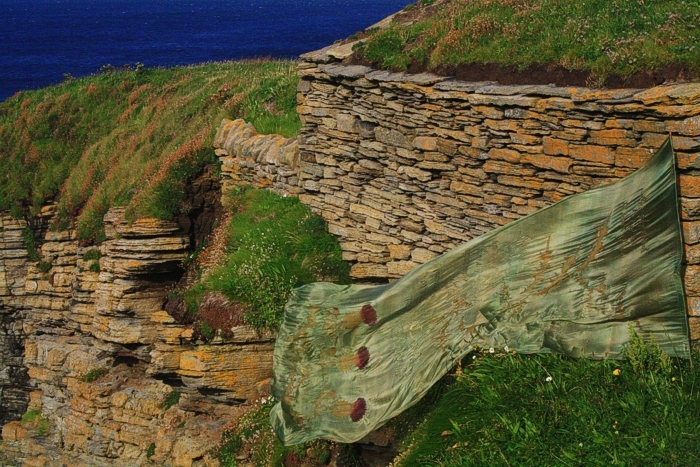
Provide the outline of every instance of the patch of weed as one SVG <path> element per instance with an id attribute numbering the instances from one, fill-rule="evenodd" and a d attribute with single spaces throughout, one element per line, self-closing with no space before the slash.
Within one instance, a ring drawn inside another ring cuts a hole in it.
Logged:
<path id="1" fill-rule="evenodd" d="M 179 391 L 173 390 L 168 394 L 160 404 L 161 409 L 167 410 L 173 406 L 178 404 L 180 399 L 181 394 Z"/>
<path id="2" fill-rule="evenodd" d="M 95 381 L 105 374 L 110 370 L 104 366 L 100 368 L 95 368 L 90 370 L 79 378 L 81 382 L 90 383 Z"/>
<path id="3" fill-rule="evenodd" d="M 27 411 L 23 416 L 21 421 L 23 426 L 28 428 L 35 429 L 40 435 L 45 436 L 49 433 L 49 424 L 48 420 L 44 417 L 40 409 L 34 408 Z"/>

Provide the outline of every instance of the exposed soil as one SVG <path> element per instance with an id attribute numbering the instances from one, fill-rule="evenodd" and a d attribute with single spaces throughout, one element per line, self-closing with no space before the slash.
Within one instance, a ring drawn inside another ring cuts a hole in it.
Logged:
<path id="1" fill-rule="evenodd" d="M 642 72 L 629 76 L 611 75 L 600 81 L 587 70 L 570 70 L 559 65 L 551 64 L 544 64 L 532 65 L 520 71 L 517 66 L 504 66 L 496 64 L 480 64 L 474 63 L 458 65 L 442 65 L 434 69 L 428 68 L 425 64 L 414 62 L 408 65 L 407 73 L 417 73 L 430 72 L 442 76 L 453 77 L 462 81 L 472 82 L 483 81 L 493 81 L 506 85 L 544 85 L 592 87 L 599 88 L 628 88 L 637 89 L 653 87 L 666 83 L 677 82 L 695 81 L 699 78 L 692 75 L 688 68 L 679 64 L 669 65 L 659 70 Z M 382 69 L 379 63 L 371 63 L 357 52 L 344 61 L 347 63 L 364 65 L 377 69 Z"/>

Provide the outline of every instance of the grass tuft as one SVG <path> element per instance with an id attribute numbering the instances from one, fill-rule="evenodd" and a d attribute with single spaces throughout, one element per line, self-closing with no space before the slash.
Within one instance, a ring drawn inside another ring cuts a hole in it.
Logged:
<path id="1" fill-rule="evenodd" d="M 180 399 L 181 393 L 178 391 L 173 390 L 168 394 L 160 404 L 161 409 L 167 410 L 173 406 L 178 404 Z"/>
<path id="2" fill-rule="evenodd" d="M 79 378 L 80 382 L 90 383 L 95 381 L 105 374 L 110 370 L 105 367 L 101 368 L 96 368 L 90 370 Z"/>
<path id="3" fill-rule="evenodd" d="M 44 417 L 41 410 L 37 408 L 34 408 L 27 411 L 23 416 L 21 421 L 22 425 L 28 428 L 34 429 L 42 436 L 46 436 L 49 432 L 49 428 L 50 428 L 48 420 Z"/>
<path id="4" fill-rule="evenodd" d="M 333 452 L 337 447 L 334 443 L 322 440 L 317 440 L 290 447 L 283 446 L 272 430 L 270 423 L 270 411 L 274 403 L 272 398 L 266 398 L 256 402 L 251 410 L 239 418 L 230 429 L 224 432 L 219 446 L 215 454 L 222 467 L 235 467 L 241 465 L 251 465 L 257 467 L 283 467 L 289 465 L 302 465 L 310 467 L 318 467 L 328 465 Z M 248 457 L 243 463 L 238 463 L 241 457 Z M 342 465 L 353 465 L 347 462 Z"/>

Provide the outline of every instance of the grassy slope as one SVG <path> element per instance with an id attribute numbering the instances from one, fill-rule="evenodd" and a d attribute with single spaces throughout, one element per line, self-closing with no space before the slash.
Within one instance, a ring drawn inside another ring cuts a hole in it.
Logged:
<path id="1" fill-rule="evenodd" d="M 244 321 L 258 328 L 278 328 L 282 321 L 284 305 L 293 289 L 312 282 L 323 281 L 349 283 L 349 265 L 342 260 L 342 251 L 336 237 L 328 233 L 328 227 L 321 217 L 313 213 L 295 197 L 282 197 L 269 191 L 243 188 L 231 194 L 228 201 L 232 214 L 225 233 L 225 244 L 218 266 L 203 276 L 199 282 L 187 290 L 181 292 L 188 312 L 200 323 L 194 327 L 205 337 L 212 337 L 214 332 L 220 329 L 225 333 L 233 325 L 229 320 L 238 318 L 231 310 L 200 307 L 204 293 L 218 291 L 240 307 L 239 312 Z"/>
<path id="2" fill-rule="evenodd" d="M 103 74 L 68 82 L 42 90 L 20 93 L 0 104 L 0 210 L 10 210 L 16 217 L 35 212 L 48 199 L 57 198 L 64 224 L 76 217 L 80 237 L 84 239 L 100 239 L 102 215 L 112 206 L 127 205 L 130 216 L 172 217 L 180 209 L 183 185 L 204 163 L 214 161 L 210 146 L 215 130 L 223 117 L 244 117 L 253 122 L 260 132 L 294 136 L 300 125 L 295 109 L 297 79 L 294 62 L 264 61 L 249 61 L 210 64 L 198 66 Z"/>
<path id="3" fill-rule="evenodd" d="M 557 355 L 524 356 L 500 351 L 477 353 L 468 359 L 469 365 L 446 386 L 422 423 L 404 438 L 402 453 L 396 466 L 591 466 L 606 465 L 639 466 L 656 465 L 683 466 L 700 464 L 700 369 L 696 361 L 672 361 L 655 346 L 642 344 L 634 340 L 628 352 L 630 357 L 622 361 L 571 360 Z"/>
<path id="4" fill-rule="evenodd" d="M 443 65 L 456 65 L 469 63 L 511 65 L 523 68 L 533 64 L 555 64 L 573 70 L 591 71 L 600 79 L 612 74 L 625 76 L 674 64 L 686 66 L 696 78 L 700 76 L 700 3 L 696 0 L 453 0 L 446 3 L 432 16 L 409 25 L 397 23 L 385 30 L 371 32 L 370 38 L 361 48 L 365 58 L 386 68 L 405 69 L 411 62 L 426 63 L 431 70 Z M 415 10 L 423 6 L 419 2 L 406 8 Z M 423 0 L 423 4 L 436 3 Z"/>

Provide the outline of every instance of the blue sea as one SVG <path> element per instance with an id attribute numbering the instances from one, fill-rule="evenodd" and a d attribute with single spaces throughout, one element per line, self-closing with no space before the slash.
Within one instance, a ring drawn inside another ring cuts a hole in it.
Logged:
<path id="1" fill-rule="evenodd" d="M 104 65 L 120 66 L 140 62 L 147 67 L 183 65 L 242 58 L 265 57 L 292 58 L 305 52 L 321 48 L 367 27 L 406 6 L 410 0 L 100 0 L 0 0 L 0 102 L 20 90 L 34 89 L 61 82 L 65 73 L 77 77 L 95 73 Z"/>

